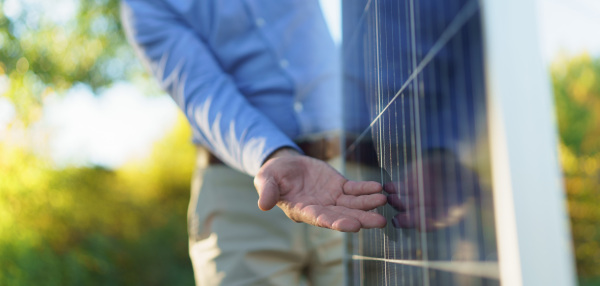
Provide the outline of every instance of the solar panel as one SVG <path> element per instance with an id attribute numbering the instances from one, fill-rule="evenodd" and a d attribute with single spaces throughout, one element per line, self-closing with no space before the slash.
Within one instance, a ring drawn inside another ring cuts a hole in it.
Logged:
<path id="1" fill-rule="evenodd" d="M 499 285 L 500 277 L 497 250 L 490 158 L 488 121 L 480 2 L 475 0 L 356 0 L 343 2 L 343 72 L 344 118 L 347 143 L 345 150 L 347 175 L 353 179 L 381 181 L 388 196 L 388 205 L 377 210 L 390 221 L 385 229 L 364 230 L 348 237 L 348 279 L 351 285 Z"/>

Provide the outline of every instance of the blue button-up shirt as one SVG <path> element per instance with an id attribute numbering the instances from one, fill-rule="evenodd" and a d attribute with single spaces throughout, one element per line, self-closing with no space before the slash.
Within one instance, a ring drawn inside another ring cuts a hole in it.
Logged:
<path id="1" fill-rule="evenodd" d="M 204 145 L 226 164 L 254 176 L 263 162 L 276 149 L 287 146 L 298 149 L 293 140 L 312 135 L 337 130 L 341 124 L 337 74 L 338 57 L 317 0 L 125 0 L 122 3 L 122 18 L 127 35 L 162 86 L 183 110 L 192 127 L 195 142 Z"/>

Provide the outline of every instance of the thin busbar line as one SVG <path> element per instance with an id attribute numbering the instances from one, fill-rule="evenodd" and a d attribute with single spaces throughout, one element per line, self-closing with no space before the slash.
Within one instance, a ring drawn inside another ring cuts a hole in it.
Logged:
<path id="1" fill-rule="evenodd" d="M 421 229 L 425 229 L 425 218 L 424 199 L 423 176 L 423 172 L 421 150 L 421 131 L 420 122 L 425 119 L 420 117 L 420 109 L 419 102 L 420 96 L 419 79 L 413 82 L 414 93 L 413 100 L 414 106 L 415 131 L 414 133 L 416 150 L 414 147 L 410 148 L 416 151 L 413 157 L 416 157 L 417 169 L 417 178 L 418 182 L 417 184 L 419 196 L 418 200 L 421 207 L 419 208 Z M 410 1 L 411 22 L 412 56 L 413 67 L 417 66 L 416 59 L 416 37 L 415 32 L 416 28 L 415 21 L 416 16 L 415 13 L 415 5 L 414 0 Z M 421 232 L 419 236 L 421 244 L 421 250 L 422 260 L 429 260 L 428 255 L 427 236 L 427 232 Z M 422 269 L 423 277 L 425 286 L 430 286 L 429 276 L 425 268 Z"/>
<path id="2" fill-rule="evenodd" d="M 497 280 L 500 279 L 499 267 L 498 262 L 492 261 L 432 261 L 410 260 L 391 259 L 372 257 L 357 255 L 353 255 L 351 259 L 362 261 L 377 261 L 425 268 L 443 271 L 453 273 Z"/>
<path id="3" fill-rule="evenodd" d="M 422 161 L 420 145 L 421 145 L 420 123 L 421 119 L 419 109 L 419 91 L 418 80 L 413 83 L 414 92 L 413 101 L 414 105 L 410 105 L 412 109 L 414 107 L 415 132 L 413 133 L 416 145 L 416 151 L 414 147 L 410 148 L 417 153 L 412 157 L 416 157 L 417 169 L 417 178 L 418 182 L 417 184 L 419 196 L 419 205 L 420 221 L 422 229 L 425 229 L 424 197 L 423 180 Z M 416 28 L 415 21 L 415 7 L 414 0 L 410 0 L 410 5 L 411 35 L 412 55 L 412 62 L 413 68 L 417 66 L 416 52 L 416 37 L 415 32 Z M 421 232 L 419 236 L 421 244 L 421 248 L 422 260 L 428 261 L 427 232 Z M 424 286 L 430 286 L 429 276 L 426 268 L 423 268 L 422 275 L 423 273 Z"/>
<path id="4" fill-rule="evenodd" d="M 381 88 L 382 84 L 381 73 L 381 59 L 380 55 L 381 49 L 380 44 L 381 40 L 379 30 L 379 1 L 375 0 L 374 3 L 375 6 L 374 11 L 375 33 L 376 55 L 376 63 L 377 77 L 376 81 L 377 101 L 377 107 L 379 107 L 382 102 L 382 92 Z M 378 142 L 380 153 L 382 158 L 385 158 L 385 150 L 386 149 L 382 148 L 383 142 L 383 128 L 382 124 L 379 124 L 379 138 Z M 383 274 L 384 285 L 389 285 L 386 273 L 388 272 L 387 268 L 387 264 L 383 264 Z M 384 257 L 386 254 L 386 247 L 387 243 L 386 240 L 386 236 L 382 236 L 384 242 L 381 244 Z M 383 168 L 380 170 L 381 174 L 381 178 L 383 178 Z M 385 208 L 383 212 L 384 217 L 385 215 Z"/>
<path id="5" fill-rule="evenodd" d="M 466 4 L 444 32 L 442 34 L 427 54 L 399 90 L 378 115 L 360 135 L 355 140 L 347 149 L 347 152 L 352 152 L 358 143 L 367 133 L 379 119 L 383 113 L 387 110 L 392 103 L 408 86 L 450 40 L 467 22 L 477 11 L 479 8 L 478 1 L 474 0 Z"/>

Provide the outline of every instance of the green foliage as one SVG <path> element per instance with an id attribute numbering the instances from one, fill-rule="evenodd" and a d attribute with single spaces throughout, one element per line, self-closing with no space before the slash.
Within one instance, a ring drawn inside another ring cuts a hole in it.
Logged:
<path id="1" fill-rule="evenodd" d="M 592 278 L 590 278 L 580 277 L 579 281 L 579 285 L 582 286 L 596 286 L 600 285 L 600 277 Z"/>
<path id="2" fill-rule="evenodd" d="M 600 276 L 600 207 L 600 139 L 600 96 L 600 59 L 592 59 L 586 54 L 577 57 L 559 60 L 552 66 L 552 74 L 561 143 L 561 159 L 564 172 L 577 267 L 583 285 L 599 285 L 594 283 Z"/>
<path id="3" fill-rule="evenodd" d="M 109 86 L 115 81 L 143 75 L 141 65 L 137 62 L 132 50 L 128 45 L 122 32 L 119 17 L 119 0 L 81 0 L 72 2 L 78 6 L 76 16 L 61 23 L 51 19 L 42 8 L 27 1 L 19 1 L 24 5 L 21 13 L 10 18 L 0 13 L 0 76 L 5 75 L 10 79 L 10 87 L 4 95 L 12 100 L 22 121 L 26 123 L 34 122 L 39 118 L 43 97 L 54 91 L 63 92 L 76 83 L 82 83 L 90 86 L 94 90 Z M 0 0 L 0 8 L 6 3 Z"/>
<path id="4" fill-rule="evenodd" d="M 583 55 L 572 59 L 560 61 L 555 64 L 553 68 L 553 75 L 555 96 L 559 121 L 559 127 L 561 140 L 576 156 L 585 155 L 594 155 L 600 153 L 600 140 L 596 140 L 600 135 L 600 116 L 596 110 L 600 110 L 600 59 L 593 60 L 587 55 Z"/>
<path id="5" fill-rule="evenodd" d="M 189 196 L 189 185 L 195 158 L 186 121 L 181 117 L 175 130 L 155 145 L 152 156 L 128 164 L 114 171 L 95 167 L 70 167 L 58 169 L 44 153 L 32 147 L 44 144 L 30 144 L 34 139 L 28 134 L 29 126 L 41 119 L 45 97 L 52 93 L 62 94 L 77 83 L 87 85 L 96 93 L 118 81 L 138 82 L 147 94 L 157 94 L 156 84 L 148 84 L 148 79 L 122 32 L 119 17 L 119 0 L 66 0 L 55 3 L 44 1 L 17 1 L 22 9 L 9 14 L 4 6 L 9 2 L 0 0 L 0 76 L 1 96 L 9 98 L 18 113 L 9 134 L 24 134 L 25 138 L 8 140 L 0 143 L 0 285 L 192 285 L 193 279 L 187 244 L 186 212 Z M 58 19 L 45 10 L 50 5 L 70 4 L 74 5 L 74 15 Z"/>
<path id="6" fill-rule="evenodd" d="M 184 119 L 180 118 L 177 127 L 172 133 L 156 144 L 151 157 L 127 165 L 115 171 L 92 167 L 56 169 L 45 159 L 27 150 L 14 146 L 0 145 L 0 190 L 0 278 L 1 285 L 193 285 L 193 276 L 187 252 L 186 210 L 189 197 L 189 184 L 195 159 L 193 147 L 189 144 L 190 132 Z"/>

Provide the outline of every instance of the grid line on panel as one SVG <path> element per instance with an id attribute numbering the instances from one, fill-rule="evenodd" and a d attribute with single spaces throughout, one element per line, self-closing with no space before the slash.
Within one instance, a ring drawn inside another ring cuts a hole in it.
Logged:
<path id="1" fill-rule="evenodd" d="M 406 160 L 407 156 L 406 127 L 406 121 L 402 119 L 402 150 L 403 166 L 407 166 Z M 412 253 L 409 251 L 403 251 L 406 249 L 411 249 L 412 245 L 412 239 L 407 239 L 405 244 L 404 240 L 401 241 L 401 257 L 406 257 L 410 258 Z M 405 105 L 404 94 L 401 98 L 401 118 L 406 118 L 405 113 Z M 400 172 L 403 172 L 404 178 L 408 177 L 408 168 L 399 168 L 398 173 L 398 178 L 402 177 L 401 176 Z M 400 28 L 399 26 L 398 36 L 400 41 L 399 46 L 401 48 L 403 38 L 402 40 Z M 408 275 L 408 281 L 413 281 L 412 272 L 413 271 L 409 271 L 407 277 Z M 405 232 L 405 231 L 401 229 L 400 232 L 403 238 L 407 234 L 410 236 L 409 232 Z M 403 78 L 404 74 L 403 69 L 400 69 L 400 78 Z M 409 189 L 407 187 L 408 181 L 405 179 L 404 184 L 405 189 Z M 400 5 L 398 5 L 398 15 L 401 15 L 401 10 Z M 403 282 L 406 283 L 406 281 L 403 275 Z M 400 165 L 400 160 L 398 160 L 398 164 Z M 395 101 L 392 98 L 391 102 Z M 394 90 L 396 87 L 394 85 Z"/>
<path id="2" fill-rule="evenodd" d="M 392 149 L 394 145 L 390 145 L 390 152 L 396 155 L 395 157 L 397 165 L 395 166 L 398 173 L 398 176 L 395 178 L 399 178 L 400 166 L 400 153 L 398 149 L 398 144 L 395 144 L 395 153 Z M 394 125 L 395 129 L 393 133 L 390 126 L 390 134 L 395 134 L 395 142 L 399 142 L 398 135 L 398 126 Z M 392 45 L 392 63 L 395 63 L 396 52 L 395 45 Z M 400 253 L 401 251 L 400 257 L 403 257 L 403 246 L 404 242 L 402 239 L 400 242 Z M 398 117 L 397 110 L 395 110 L 394 115 L 394 122 L 398 122 Z M 400 273 L 397 277 L 396 275 L 395 284 L 397 286 L 398 284 L 398 276 L 404 277 L 404 273 Z M 391 34 L 395 36 L 395 31 L 394 26 L 396 25 L 391 25 Z M 391 90 L 396 90 L 396 82 L 394 79 L 392 82 L 393 89 Z M 396 76 L 396 71 L 395 67 L 392 71 L 393 77 L 395 80 Z M 392 259 L 397 259 L 397 252 L 394 250 Z M 393 166 L 394 161 L 390 156 L 390 166 Z M 402 231 L 399 232 L 402 233 Z"/>
<path id="3" fill-rule="evenodd" d="M 417 173 L 419 200 L 419 205 L 424 206 L 424 201 L 423 176 L 421 152 L 420 145 L 421 147 L 420 120 L 415 120 L 415 137 Z M 414 71 L 413 74 L 420 74 L 421 71 L 419 70 L 417 65 L 415 25 L 415 4 L 413 0 L 408 3 L 410 3 L 411 36 L 412 56 L 412 63 Z M 427 232 L 422 232 L 419 237 L 421 242 L 422 260 L 427 261 L 428 259 Z M 415 97 L 414 104 L 415 119 L 420 119 L 421 117 L 419 111 L 419 90 L 418 83 L 413 83 L 414 91 L 417 96 Z M 420 222 L 422 229 L 425 229 L 426 222 L 425 221 L 425 212 L 424 208 L 419 208 L 420 216 Z M 424 284 L 424 286 L 429 286 L 430 284 L 427 268 L 422 269 Z M 427 65 L 425 64 L 421 69 Z M 424 63 L 425 59 L 421 62 Z M 390 102 L 388 106 L 392 103 Z"/>
<path id="4" fill-rule="evenodd" d="M 442 49 L 475 14 L 479 9 L 479 1 L 477 0 L 470 1 L 463 7 L 437 40 L 425 56 L 413 71 L 394 96 L 365 129 L 354 141 L 347 149 L 347 152 L 352 152 L 360 141 L 367 134 L 382 115 L 391 105 L 406 89 L 417 77 L 421 72 L 434 58 Z"/>
<path id="5" fill-rule="evenodd" d="M 375 261 L 398 264 L 409 266 L 420 267 L 426 269 L 430 269 L 443 271 L 458 274 L 492 279 L 496 280 L 500 278 L 499 267 L 498 262 L 492 261 L 433 261 L 411 260 L 390 259 L 357 255 L 353 255 L 351 259 L 361 261 Z"/>
<path id="6" fill-rule="evenodd" d="M 382 72 L 381 63 L 381 48 L 380 44 L 381 42 L 380 30 L 379 7 L 378 8 L 379 3 L 378 0 L 375 0 L 375 14 L 375 36 L 376 50 L 377 90 L 377 95 L 378 101 L 382 100 L 382 79 L 381 70 Z M 382 251 L 386 256 L 387 252 L 387 247 L 389 243 L 386 236 L 382 236 L 383 243 L 381 243 Z M 385 285 L 389 285 L 388 278 L 387 274 L 388 272 L 387 264 L 383 264 L 383 277 Z M 381 153 L 381 157 L 385 157 L 385 148 L 383 148 L 384 141 L 379 137 L 379 149 Z M 381 137 L 383 132 L 383 128 L 382 124 L 379 124 L 379 133 Z M 381 176 L 383 179 L 383 169 L 380 169 Z M 384 102 L 377 102 L 379 106 Z"/>

